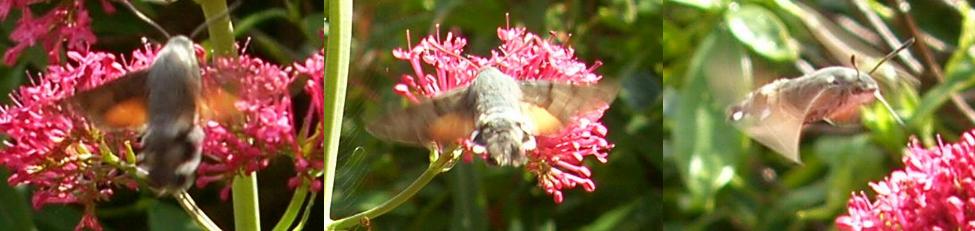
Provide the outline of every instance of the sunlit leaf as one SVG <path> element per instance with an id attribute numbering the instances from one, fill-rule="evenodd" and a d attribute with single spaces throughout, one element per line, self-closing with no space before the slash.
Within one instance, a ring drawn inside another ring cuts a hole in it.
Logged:
<path id="1" fill-rule="evenodd" d="M 793 41 L 784 24 L 775 14 L 760 6 L 750 4 L 746 4 L 739 7 L 733 3 L 725 15 L 727 26 L 737 39 L 749 47 L 757 53 L 772 60 L 781 61 L 789 61 L 794 60 L 798 57 L 799 51 L 798 45 Z"/>
<path id="2" fill-rule="evenodd" d="M 718 10 L 726 4 L 727 0 L 669 0 L 670 2 L 675 3 L 683 4 L 689 6 L 699 8 L 705 10 Z"/>

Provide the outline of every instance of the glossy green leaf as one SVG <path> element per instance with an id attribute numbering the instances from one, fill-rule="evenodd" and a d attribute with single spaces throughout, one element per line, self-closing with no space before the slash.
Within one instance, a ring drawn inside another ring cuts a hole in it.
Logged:
<path id="1" fill-rule="evenodd" d="M 793 40 L 784 24 L 775 14 L 764 8 L 757 5 L 747 4 L 740 7 L 731 6 L 725 15 L 726 23 L 732 34 L 740 41 L 758 54 L 775 61 L 791 61 L 797 59 L 799 52 L 799 47 Z"/>

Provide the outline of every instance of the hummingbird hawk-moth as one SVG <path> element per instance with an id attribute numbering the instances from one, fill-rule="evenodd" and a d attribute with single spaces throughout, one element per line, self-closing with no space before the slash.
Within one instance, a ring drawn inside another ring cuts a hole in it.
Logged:
<path id="1" fill-rule="evenodd" d="M 139 167 L 147 172 L 149 185 L 162 194 L 171 193 L 188 188 L 192 184 L 195 171 L 201 160 L 202 142 L 205 134 L 197 122 L 202 114 L 214 117 L 208 110 L 216 108 L 228 109 L 235 99 L 221 90 L 201 90 L 201 72 L 195 52 L 193 42 L 185 36 L 177 36 L 170 39 L 157 54 L 149 68 L 132 72 L 95 88 L 77 93 L 67 101 L 70 107 L 80 112 L 99 129 L 106 130 L 128 129 L 142 132 L 140 157 L 141 163 Z M 225 117 L 233 112 L 222 112 Z"/>
<path id="2" fill-rule="evenodd" d="M 841 115 L 855 111 L 862 105 L 877 99 L 885 106 L 899 123 L 904 124 L 882 96 L 877 82 L 869 76 L 876 68 L 865 74 L 854 68 L 835 66 L 820 69 L 801 77 L 790 79 L 780 79 L 765 85 L 750 93 L 740 102 L 728 108 L 728 119 L 748 136 L 790 160 L 800 164 L 799 143 L 802 129 L 804 125 L 823 120 L 829 122 Z M 877 66 L 914 42 L 911 38 L 879 62 Z"/>
<path id="3" fill-rule="evenodd" d="M 419 146 L 433 144 L 444 145 L 463 139 L 470 138 L 473 142 L 473 151 L 479 154 L 488 153 L 488 164 L 504 166 L 520 166 L 527 161 L 526 152 L 536 148 L 535 136 L 553 134 L 572 121 L 573 117 L 608 106 L 614 99 L 618 90 L 618 85 L 605 80 L 601 85 L 576 85 L 546 81 L 519 81 L 493 67 L 481 68 L 474 80 L 469 86 L 453 90 L 415 105 L 385 115 L 367 126 L 367 131 L 379 138 Z"/>

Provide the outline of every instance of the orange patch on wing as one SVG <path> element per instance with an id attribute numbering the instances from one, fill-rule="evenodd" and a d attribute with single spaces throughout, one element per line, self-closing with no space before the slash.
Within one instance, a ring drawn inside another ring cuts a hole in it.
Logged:
<path id="1" fill-rule="evenodd" d="M 201 117 L 218 121 L 225 121 L 242 113 L 236 108 L 235 104 L 238 99 L 237 96 L 223 89 L 216 89 L 204 90 L 200 112 Z"/>
<path id="2" fill-rule="evenodd" d="M 522 111 L 524 115 L 531 119 L 535 128 L 534 135 L 543 135 L 552 134 L 561 130 L 563 123 L 557 118 L 546 110 L 540 107 L 531 104 L 523 103 L 522 106 Z"/>
<path id="3" fill-rule="evenodd" d="M 122 101 L 108 109 L 103 116 L 103 119 L 107 125 L 114 127 L 127 128 L 135 128 L 141 126 L 147 122 L 147 109 L 146 102 L 140 98 L 133 98 L 123 101 Z"/>
<path id="4" fill-rule="evenodd" d="M 456 113 L 449 113 L 434 120 L 428 128 L 428 133 L 431 139 L 439 143 L 453 142 L 457 139 L 466 137 L 470 135 L 474 128 L 474 121 L 467 117 Z"/>

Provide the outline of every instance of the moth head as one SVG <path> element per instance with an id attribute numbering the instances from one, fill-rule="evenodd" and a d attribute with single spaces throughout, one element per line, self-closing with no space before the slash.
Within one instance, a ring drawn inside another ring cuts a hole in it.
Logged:
<path id="1" fill-rule="evenodd" d="M 867 74 L 859 71 L 853 68 L 843 67 L 829 67 L 821 70 L 820 73 L 828 77 L 823 78 L 826 84 L 827 84 L 832 88 L 846 92 L 855 95 L 874 95 L 879 89 L 877 82 Z"/>
<path id="2" fill-rule="evenodd" d="M 487 152 L 489 155 L 488 164 L 506 166 L 508 165 L 519 166 L 527 161 L 525 151 L 535 149 L 535 142 L 534 138 L 525 128 L 525 124 L 516 120 L 500 118 L 488 121 L 480 125 L 473 134 L 474 152 L 479 153 Z"/>

